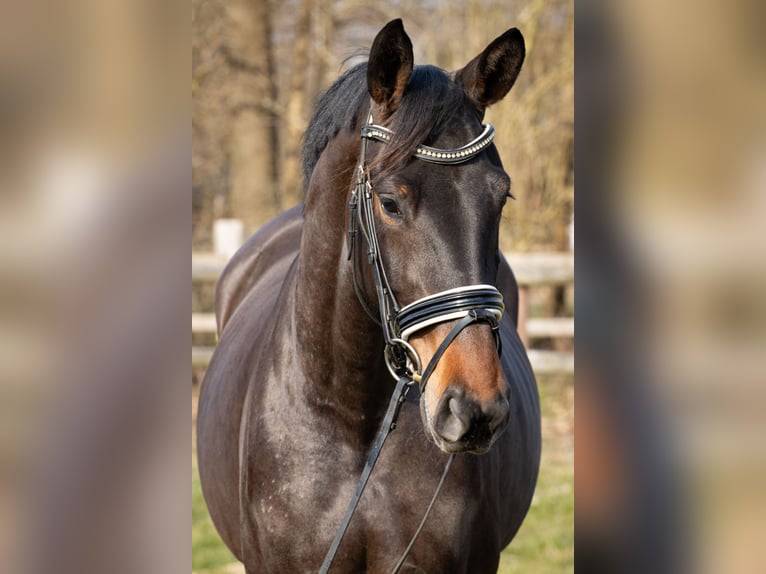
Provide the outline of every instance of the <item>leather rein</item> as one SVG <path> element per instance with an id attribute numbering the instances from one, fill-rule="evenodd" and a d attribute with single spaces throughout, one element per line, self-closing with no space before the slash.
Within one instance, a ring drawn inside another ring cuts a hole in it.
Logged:
<path id="1" fill-rule="evenodd" d="M 490 324 L 498 349 L 501 353 L 499 326 L 504 309 L 503 296 L 494 286 L 481 284 L 458 287 L 427 296 L 401 307 L 391 287 L 383 264 L 375 227 L 373 191 L 366 162 L 368 140 L 386 143 L 392 141 L 393 133 L 385 127 L 373 124 L 371 111 L 361 129 L 361 147 L 357 172 L 357 179 L 349 204 L 348 259 L 352 261 L 352 273 L 355 292 L 362 307 L 374 322 L 381 326 L 385 339 L 384 357 L 388 370 L 397 382 L 386 412 L 350 503 L 320 569 L 320 574 L 327 574 L 367 483 L 387 436 L 396 426 L 396 419 L 411 387 L 417 383 L 423 396 L 427 382 L 445 351 L 463 329 L 474 323 L 483 322 Z M 468 161 L 480 153 L 492 143 L 495 129 L 488 123 L 479 136 L 464 146 L 449 150 L 420 145 L 413 155 L 420 160 L 443 165 L 454 165 Z M 418 353 L 408 341 L 413 334 L 439 323 L 458 320 L 441 343 L 424 370 Z M 377 317 L 370 309 L 363 297 L 357 281 L 358 270 L 356 246 L 360 231 L 367 246 L 367 261 L 372 266 L 378 306 Z M 448 459 L 435 492 L 419 525 L 392 572 L 399 571 L 422 529 L 445 480 L 454 457 L 452 453 Z"/>

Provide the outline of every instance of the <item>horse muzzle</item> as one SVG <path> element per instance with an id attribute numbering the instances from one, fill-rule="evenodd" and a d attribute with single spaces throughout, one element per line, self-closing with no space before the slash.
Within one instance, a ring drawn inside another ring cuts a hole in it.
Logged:
<path id="1" fill-rule="evenodd" d="M 400 350 L 399 360 L 387 353 L 387 364 L 395 377 L 402 369 L 410 370 L 421 388 L 421 413 L 426 431 L 438 446 L 447 453 L 464 452 L 482 453 L 488 450 L 507 424 L 509 416 L 507 389 L 498 357 L 501 351 L 499 327 L 504 308 L 502 295 L 495 287 L 488 285 L 472 285 L 440 292 L 420 299 L 397 312 L 393 327 L 397 337 L 386 350 Z M 423 371 L 421 356 L 429 359 Z"/>
<path id="2" fill-rule="evenodd" d="M 435 416 L 423 422 L 429 424 L 431 437 L 440 449 L 448 453 L 456 453 L 465 452 L 479 454 L 486 453 L 505 429 L 508 423 L 510 410 L 508 400 L 501 393 L 484 403 L 467 397 L 464 387 L 456 385 L 450 385 L 440 398 L 437 404 Z"/>
<path id="3" fill-rule="evenodd" d="M 470 452 L 478 454 L 488 451 L 506 427 L 510 418 L 509 386 L 504 376 L 496 349 L 493 331 L 485 324 L 473 324 L 464 329 L 443 352 L 425 385 L 421 385 L 421 415 L 426 433 L 441 450 L 448 453 Z M 433 357 L 445 335 L 453 327 L 449 323 L 436 326 L 412 339 L 411 343 L 424 358 Z"/>

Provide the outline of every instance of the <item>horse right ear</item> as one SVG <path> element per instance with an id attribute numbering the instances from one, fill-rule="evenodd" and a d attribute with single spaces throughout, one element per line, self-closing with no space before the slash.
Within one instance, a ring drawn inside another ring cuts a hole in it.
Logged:
<path id="1" fill-rule="evenodd" d="M 517 28 L 512 28 L 491 42 L 483 52 L 476 57 L 462 69 L 455 72 L 455 79 L 464 89 L 469 98 L 482 112 L 487 107 L 500 100 L 510 91 L 518 76 L 525 58 L 525 42 L 521 33 Z"/>
<path id="2" fill-rule="evenodd" d="M 367 84 L 370 95 L 377 104 L 382 107 L 386 115 L 390 115 L 397 107 L 409 82 L 413 67 L 413 55 L 412 44 L 404 29 L 402 19 L 395 19 L 385 25 L 377 35 L 372 45 L 367 70 Z"/>

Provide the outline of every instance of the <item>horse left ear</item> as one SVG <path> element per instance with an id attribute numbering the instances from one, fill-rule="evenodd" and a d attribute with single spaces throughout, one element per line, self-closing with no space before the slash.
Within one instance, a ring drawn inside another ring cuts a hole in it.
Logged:
<path id="1" fill-rule="evenodd" d="M 368 90 L 373 100 L 384 109 L 385 113 L 390 115 L 396 108 L 409 82 L 413 68 L 413 51 L 411 42 L 404 29 L 402 19 L 396 19 L 384 26 L 376 37 L 371 48 L 367 71 L 367 78 Z"/>
<path id="2" fill-rule="evenodd" d="M 487 107 L 504 98 L 514 84 L 521 69 L 525 56 L 525 43 L 521 32 L 516 28 L 511 28 L 488 45 L 482 53 L 472 60 L 463 68 L 457 71 L 454 76 L 457 83 L 461 85 L 473 103 L 483 111 Z"/>

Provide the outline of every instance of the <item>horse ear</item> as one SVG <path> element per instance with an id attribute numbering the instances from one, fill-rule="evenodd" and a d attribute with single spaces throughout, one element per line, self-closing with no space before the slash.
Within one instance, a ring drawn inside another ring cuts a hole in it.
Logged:
<path id="1" fill-rule="evenodd" d="M 390 114 L 395 110 L 411 77 L 413 66 L 413 53 L 411 41 L 404 30 L 402 19 L 395 19 L 385 25 L 377 35 L 372 45 L 367 71 L 367 80 L 368 90 L 373 100 L 384 109 L 385 113 Z"/>
<path id="2" fill-rule="evenodd" d="M 482 110 L 505 97 L 515 82 L 521 69 L 525 56 L 525 43 L 521 32 L 516 28 L 512 28 L 497 38 L 486 47 L 484 51 L 472 60 L 463 68 L 455 73 L 455 79 L 463 88 L 473 103 Z"/>

